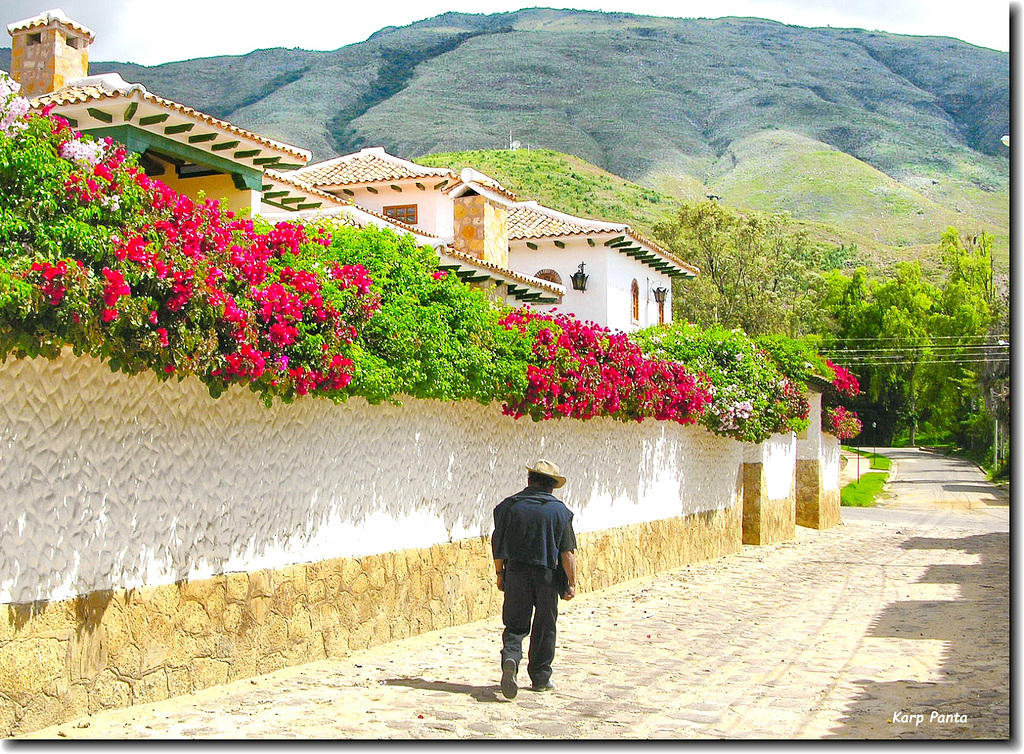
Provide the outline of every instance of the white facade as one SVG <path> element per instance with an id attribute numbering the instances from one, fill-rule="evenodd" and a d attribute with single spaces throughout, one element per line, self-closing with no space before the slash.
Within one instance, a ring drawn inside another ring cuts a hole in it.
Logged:
<path id="1" fill-rule="evenodd" d="M 453 200 L 439 189 L 432 188 L 443 178 L 434 177 L 415 180 L 408 179 L 369 186 L 357 186 L 349 187 L 350 197 L 355 204 L 383 215 L 389 207 L 414 205 L 417 209 L 417 221 L 414 226 L 427 233 L 450 241 L 454 233 Z M 393 185 L 402 188 L 401 192 L 394 190 Z M 374 188 L 376 193 L 369 191 L 370 187 Z M 417 183 L 424 187 L 419 189 Z"/>
<path id="2" fill-rule="evenodd" d="M 661 287 L 668 291 L 662 308 L 665 324 L 671 323 L 672 280 L 670 276 L 604 245 L 604 237 L 599 237 L 593 247 L 583 237 L 567 237 L 557 239 L 565 244 L 565 248 L 558 248 L 552 239 L 539 239 L 533 242 L 537 249 L 530 249 L 524 240 L 510 242 L 509 266 L 518 271 L 535 276 L 546 269 L 556 271 L 567 291 L 561 304 L 530 307 L 542 311 L 555 310 L 574 313 L 578 318 L 595 322 L 610 329 L 629 333 L 647 327 L 659 324 L 659 306 L 655 299 L 654 289 Z M 582 292 L 572 289 L 571 277 L 578 269 L 581 261 L 585 264 L 584 271 L 588 276 L 587 290 Z M 634 318 L 632 285 L 636 282 L 638 290 L 638 316 Z"/>

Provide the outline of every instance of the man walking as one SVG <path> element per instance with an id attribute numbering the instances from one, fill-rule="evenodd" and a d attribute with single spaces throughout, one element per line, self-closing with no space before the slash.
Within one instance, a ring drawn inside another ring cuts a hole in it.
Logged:
<path id="1" fill-rule="evenodd" d="M 497 574 L 497 588 L 504 592 L 501 691 L 507 699 L 515 698 L 518 692 L 517 677 L 525 636 L 530 633 L 528 671 L 534 691 L 542 692 L 554 689 L 551 677 L 556 641 L 556 625 L 559 597 L 569 600 L 575 596 L 576 574 L 575 552 L 576 542 L 572 526 L 573 513 L 551 493 L 566 483 L 555 463 L 542 459 L 528 469 L 527 488 L 503 501 L 494 509 L 494 533 L 492 539 L 492 553 Z"/>

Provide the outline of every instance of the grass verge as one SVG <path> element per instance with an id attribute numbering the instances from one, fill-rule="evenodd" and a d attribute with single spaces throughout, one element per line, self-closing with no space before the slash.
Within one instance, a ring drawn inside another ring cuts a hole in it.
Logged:
<path id="1" fill-rule="evenodd" d="M 869 507 L 874 505 L 876 496 L 880 493 L 888 476 L 886 472 L 870 472 L 862 475 L 860 479 L 845 486 L 841 491 L 841 505 L 851 507 Z"/>
<path id="2" fill-rule="evenodd" d="M 883 471 L 888 471 L 891 467 L 891 458 L 874 453 L 861 450 L 855 447 L 843 445 L 843 450 L 860 455 L 870 460 L 870 468 Z"/>

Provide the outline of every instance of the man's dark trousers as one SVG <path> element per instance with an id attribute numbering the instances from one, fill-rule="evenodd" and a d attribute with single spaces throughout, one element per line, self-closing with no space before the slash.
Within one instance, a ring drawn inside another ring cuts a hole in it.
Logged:
<path id="1" fill-rule="evenodd" d="M 523 655 L 522 645 L 526 635 L 530 634 L 528 673 L 534 686 L 545 686 L 550 680 L 555 652 L 559 588 L 556 584 L 556 570 L 542 567 L 507 563 L 504 580 L 504 601 L 502 615 L 505 628 L 503 634 L 502 662 L 509 658 L 514 659 L 518 668 Z"/>

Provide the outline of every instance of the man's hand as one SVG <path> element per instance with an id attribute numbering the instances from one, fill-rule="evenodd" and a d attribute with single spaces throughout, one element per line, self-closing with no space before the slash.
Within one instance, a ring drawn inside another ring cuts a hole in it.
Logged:
<path id="1" fill-rule="evenodd" d="M 571 600 L 576 595 L 575 586 L 569 586 L 563 594 L 562 597 L 565 600 Z"/>
<path id="2" fill-rule="evenodd" d="M 496 584 L 499 591 L 504 591 L 504 572 L 498 572 L 496 575 Z"/>

